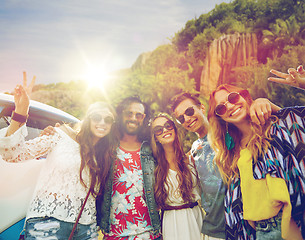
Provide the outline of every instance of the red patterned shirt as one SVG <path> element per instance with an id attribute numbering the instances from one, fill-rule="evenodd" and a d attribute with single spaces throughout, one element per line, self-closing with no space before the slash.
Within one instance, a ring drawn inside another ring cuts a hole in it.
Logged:
<path id="1" fill-rule="evenodd" d="M 140 150 L 136 151 L 127 151 L 121 148 L 117 150 L 116 170 L 114 174 L 111 205 L 110 222 L 110 233 L 105 235 L 103 239 L 118 239 L 122 240 L 133 239 L 154 239 L 153 234 L 150 232 L 153 230 L 150 219 L 148 210 L 145 199 L 143 183 L 143 178 L 140 157 Z"/>

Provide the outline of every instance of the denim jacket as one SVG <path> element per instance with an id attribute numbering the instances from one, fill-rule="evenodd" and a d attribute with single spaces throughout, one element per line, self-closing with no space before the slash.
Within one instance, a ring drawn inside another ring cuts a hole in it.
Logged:
<path id="1" fill-rule="evenodd" d="M 153 229 L 153 235 L 158 235 L 161 230 L 161 223 L 159 214 L 157 210 L 157 207 L 154 196 L 154 191 L 153 187 L 154 183 L 154 178 L 155 160 L 152 155 L 152 151 L 148 142 L 143 142 L 141 146 L 140 152 L 140 156 L 142 168 L 144 185 L 144 190 L 146 202 L 148 209 L 151 222 Z M 113 182 L 113 170 L 105 185 L 105 189 L 103 195 L 96 200 L 97 218 L 97 222 L 103 232 L 109 233 L 110 229 L 110 220 L 111 198 Z"/>

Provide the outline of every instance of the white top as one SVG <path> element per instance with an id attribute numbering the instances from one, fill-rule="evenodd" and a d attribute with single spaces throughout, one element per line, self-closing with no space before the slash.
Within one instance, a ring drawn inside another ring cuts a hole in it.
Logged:
<path id="1" fill-rule="evenodd" d="M 201 208 L 198 204 L 196 207 L 177 210 L 170 210 L 164 211 L 162 226 L 163 236 L 164 240 L 202 240 L 201 230 L 203 221 L 203 213 Z M 185 204 L 179 190 L 177 192 L 178 186 L 177 172 L 173 170 L 169 169 L 167 180 L 169 184 L 169 188 L 165 187 L 168 192 L 168 197 L 165 203 L 171 206 L 179 206 Z M 194 187 L 192 192 L 195 196 L 193 200 L 194 202 L 201 199 L 200 194 L 200 190 L 198 184 Z M 197 179 L 195 175 L 195 171 L 194 166 L 190 164 L 189 167 L 191 170 L 193 183 L 196 183 Z"/>
<path id="2" fill-rule="evenodd" d="M 165 188 L 168 193 L 168 197 L 166 200 L 166 204 L 170 206 L 180 206 L 186 203 L 184 201 L 179 190 L 179 186 L 177 173 L 175 170 L 169 169 L 166 181 L 167 181 L 169 186 L 165 185 Z M 200 194 L 200 190 L 198 184 L 196 184 L 193 189 L 192 194 L 193 192 L 194 196 L 193 202 L 195 202 L 201 199 Z M 188 167 L 190 168 L 192 176 L 192 180 L 193 184 L 197 182 L 196 173 L 193 164 L 189 164 Z"/>
<path id="3" fill-rule="evenodd" d="M 59 128 L 55 128 L 57 132 L 53 135 L 47 136 L 43 136 L 27 141 L 23 140 L 27 134 L 27 127 L 24 125 L 10 136 L 5 137 L 8 128 L 0 129 L 0 153 L 3 159 L 8 162 L 19 162 L 47 155 L 45 163 L 41 170 L 33 195 L 27 214 L 27 219 L 37 217 L 49 216 L 67 222 L 75 222 L 88 191 L 80 182 L 80 175 L 79 173 L 81 160 L 80 153 L 80 145 Z M 79 223 L 87 225 L 96 222 L 96 214 L 95 201 L 94 197 L 90 195 L 80 218 Z M 85 183 L 89 183 L 89 177 L 88 172 L 84 171 L 82 175 Z"/>

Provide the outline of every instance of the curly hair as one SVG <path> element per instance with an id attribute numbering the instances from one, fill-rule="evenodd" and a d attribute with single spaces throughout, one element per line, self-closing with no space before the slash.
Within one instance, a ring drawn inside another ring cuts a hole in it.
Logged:
<path id="1" fill-rule="evenodd" d="M 216 88 L 210 95 L 208 117 L 210 127 L 209 128 L 209 139 L 216 154 L 214 160 L 219 169 L 225 183 L 230 184 L 233 178 L 237 177 L 239 173 L 237 165 L 241 148 L 241 140 L 242 134 L 238 128 L 234 124 L 225 122 L 220 116 L 216 115 L 215 110 L 216 106 L 215 93 L 221 90 L 225 90 L 228 92 L 238 92 L 245 100 L 249 109 L 253 101 L 247 90 L 232 85 L 224 84 Z M 249 121 L 249 126 L 251 129 L 251 136 L 247 147 L 250 151 L 255 162 L 270 145 L 270 129 L 272 122 L 270 119 L 263 125 L 258 125 L 251 121 L 249 114 L 246 119 Z M 227 123 L 228 131 L 233 138 L 235 144 L 234 149 L 228 150 L 225 143 L 225 135 L 227 131 L 226 125 Z"/>
<path id="2" fill-rule="evenodd" d="M 89 187 L 93 196 L 97 196 L 101 195 L 104 189 L 104 186 L 109 176 L 112 164 L 112 160 L 115 159 L 116 154 L 115 152 L 119 142 L 118 137 L 116 131 L 115 122 L 112 126 L 109 134 L 102 138 L 94 145 L 93 142 L 93 135 L 90 129 L 90 120 L 89 115 L 93 112 L 100 109 L 108 109 L 116 118 L 116 113 L 113 107 L 109 103 L 103 102 L 97 102 L 90 105 L 87 112 L 86 116 L 82 122 L 80 130 L 75 138 L 80 145 L 81 164 L 80 169 L 80 181 L 85 187 Z M 85 168 L 89 169 L 90 182 L 90 186 L 86 186 L 83 179 L 83 172 Z"/>
<path id="3" fill-rule="evenodd" d="M 196 183 L 193 183 L 192 174 L 193 174 L 188 166 L 188 161 L 181 144 L 180 135 L 174 122 L 169 115 L 165 114 L 160 114 L 153 118 L 151 122 L 152 123 L 158 118 L 165 118 L 173 123 L 176 136 L 173 143 L 176 158 L 178 167 L 177 174 L 178 184 L 179 188 L 177 189 L 180 193 L 185 203 L 193 202 L 194 195 L 192 194 L 192 190 Z M 164 149 L 162 145 L 156 141 L 155 135 L 154 137 L 152 126 L 151 128 L 151 143 L 153 154 L 157 160 L 157 165 L 155 169 L 155 183 L 154 187 L 155 199 L 158 206 L 161 209 L 167 206 L 165 202 L 168 196 L 168 192 L 166 190 L 169 186 L 167 179 L 169 168 L 169 164 L 166 158 Z M 196 177 L 198 180 L 198 175 L 196 171 Z"/>

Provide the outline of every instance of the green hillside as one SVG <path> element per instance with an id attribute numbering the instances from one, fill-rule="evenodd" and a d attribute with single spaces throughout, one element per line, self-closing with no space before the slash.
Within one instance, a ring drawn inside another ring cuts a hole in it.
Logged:
<path id="1" fill-rule="evenodd" d="M 285 71 L 290 67 L 296 67 L 300 64 L 305 64 L 305 1 L 289 0 L 236 0 L 229 3 L 223 3 L 218 5 L 211 11 L 187 22 L 184 27 L 171 38 L 170 44 L 162 45 L 150 52 L 141 54 L 130 70 L 125 70 L 119 73 L 102 89 L 87 89 L 86 83 L 81 81 L 37 86 L 34 98 L 41 101 L 62 109 L 76 116 L 81 118 L 88 104 L 97 100 L 110 100 L 115 106 L 122 98 L 132 95 L 138 95 L 149 104 L 154 111 L 168 111 L 168 103 L 170 98 L 181 91 L 202 92 L 200 80 L 208 50 L 212 42 L 222 36 L 237 33 L 255 33 L 257 37 L 257 60 L 249 66 L 238 67 L 227 76 L 226 82 L 248 87 L 254 98 L 261 97 L 267 97 L 274 102 L 282 106 L 299 105 L 305 105 L 304 93 L 300 90 L 273 83 L 268 83 L 269 70 L 273 68 L 278 70 Z M 201 95 L 202 99 L 206 102 L 208 96 Z"/>

